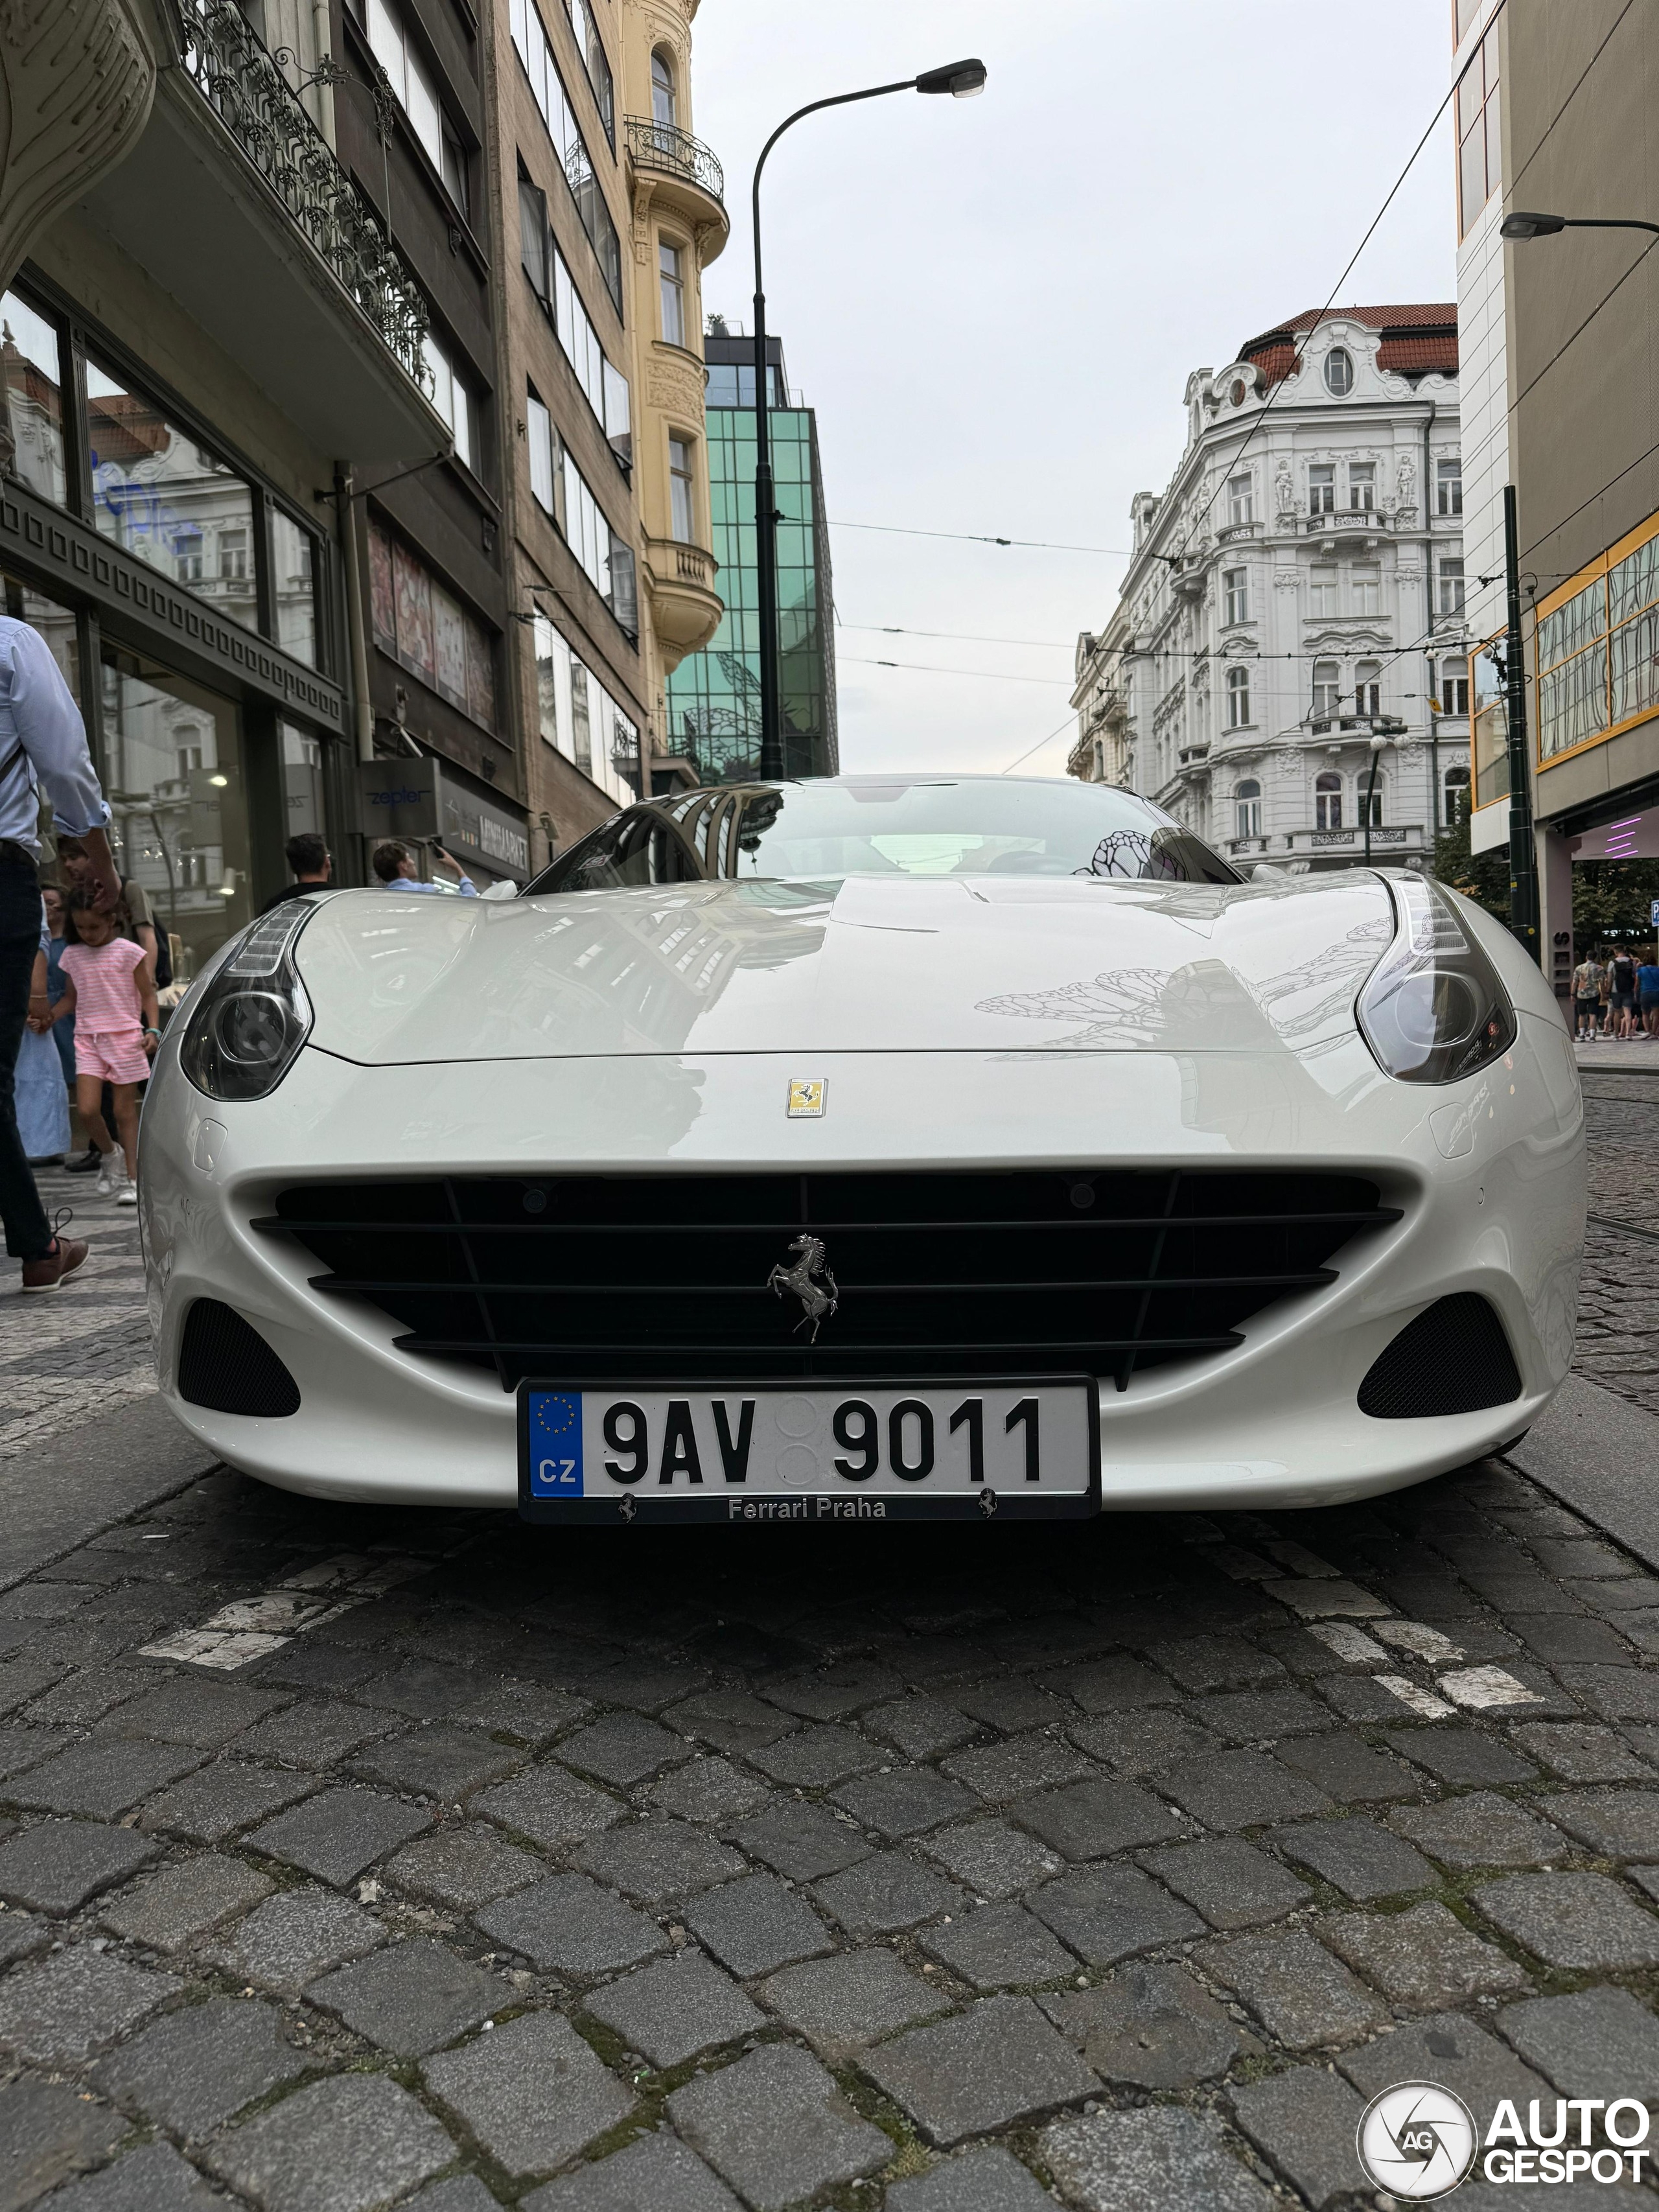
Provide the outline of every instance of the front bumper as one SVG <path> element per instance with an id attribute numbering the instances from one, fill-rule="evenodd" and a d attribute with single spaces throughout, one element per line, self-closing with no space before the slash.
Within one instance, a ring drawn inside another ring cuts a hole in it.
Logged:
<path id="1" fill-rule="evenodd" d="M 396 1351 L 399 1325 L 375 1309 L 311 1289 L 318 1262 L 295 1243 L 249 1228 L 287 1183 L 340 1175 L 944 1166 L 1328 1167 L 1370 1176 L 1405 1218 L 1342 1251 L 1335 1284 L 1286 1299 L 1244 1324 L 1242 1346 L 1201 1364 L 1139 1374 L 1123 1394 L 1104 1382 L 1100 1402 L 1103 1508 L 1310 1506 L 1385 1492 L 1462 1464 L 1527 1429 L 1565 1378 L 1571 1350 L 1583 1229 L 1585 1149 L 1576 1073 L 1559 1025 L 1525 1013 L 1515 1048 L 1481 1074 L 1448 1090 L 1389 1080 L 1358 1040 L 1307 1055 L 1148 1052 L 844 1054 L 803 1068 L 770 1054 L 532 1060 L 368 1069 L 308 1048 L 270 1099 L 232 1105 L 203 1097 L 165 1050 L 144 1115 L 140 1181 L 152 1319 L 162 1393 L 184 1425 L 237 1468 L 289 1489 L 337 1499 L 511 1508 L 517 1501 L 514 1400 L 490 1376 Z M 1484 1294 L 1501 1315 L 1523 1381 L 1520 1399 L 1482 1413 L 1378 1421 L 1358 1411 L 1360 1379 L 1396 1332 L 1437 1297 L 1463 1290 Z M 220 1414 L 182 1401 L 173 1384 L 183 1316 L 197 1297 L 219 1298 L 253 1322 L 298 1382 L 301 1411 L 281 1420 Z M 784 1118 L 787 1082 L 804 1073 L 828 1079 L 830 1110 L 818 1121 Z"/>

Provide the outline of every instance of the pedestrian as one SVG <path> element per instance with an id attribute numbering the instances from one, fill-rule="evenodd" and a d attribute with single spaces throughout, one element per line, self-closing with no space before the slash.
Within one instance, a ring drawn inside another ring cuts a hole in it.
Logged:
<path id="1" fill-rule="evenodd" d="M 136 879 L 123 877 L 119 881 L 119 896 L 114 908 L 118 934 L 138 945 L 149 955 L 158 989 L 171 981 L 170 943 L 158 927 L 148 892 Z M 68 837 L 58 842 L 59 865 L 69 877 L 70 890 L 89 882 L 89 866 L 82 840 Z M 65 1163 L 65 1172 L 75 1174 L 100 1172 L 102 1162 L 98 1148 L 89 1142 L 84 1152 Z M 100 1095 L 99 1109 L 106 1126 L 113 1115 L 113 1096 L 106 1085 Z"/>
<path id="2" fill-rule="evenodd" d="M 397 839 L 379 843 L 371 857 L 374 872 L 383 884 L 398 890 L 443 894 L 448 887 L 437 883 L 420 880 L 417 863 L 410 847 Z M 434 860 L 455 878 L 454 889 L 463 896 L 477 897 L 477 888 L 454 860 L 435 839 L 429 841 Z"/>
<path id="3" fill-rule="evenodd" d="M 328 887 L 331 874 L 331 857 L 325 839 L 316 832 L 301 832 L 288 841 L 284 852 L 294 879 L 263 902 L 262 913 L 290 898 Z"/>
<path id="4" fill-rule="evenodd" d="M 27 1018 L 40 943 L 41 905 L 39 881 L 39 828 L 41 791 L 51 800 L 56 832 L 79 838 L 94 895 L 112 908 L 119 898 L 119 884 L 106 834 L 111 815 L 93 766 L 79 710 L 45 639 L 21 620 L 0 617 L 0 1210 L 8 1254 L 21 1261 L 25 1291 L 54 1291 L 87 1258 L 87 1242 L 62 1234 L 46 1218 L 21 1139 L 15 1112 L 15 1069 Z"/>
<path id="5" fill-rule="evenodd" d="M 1659 946 L 1648 946 L 1644 951 L 1637 972 L 1638 1012 L 1641 1021 L 1643 1036 L 1648 1040 L 1659 1039 Z"/>
<path id="6" fill-rule="evenodd" d="M 1627 948 L 1616 949 L 1609 965 L 1610 1009 L 1616 1035 L 1620 1041 L 1630 1041 L 1634 1029 L 1637 981 L 1637 963 Z"/>
<path id="7" fill-rule="evenodd" d="M 1602 946 L 1598 954 L 1601 972 L 1598 986 L 1598 1013 L 1599 1032 L 1603 1038 L 1610 1035 L 1611 1004 L 1610 964 L 1612 954 L 1611 946 Z"/>
<path id="8" fill-rule="evenodd" d="M 52 1019 L 75 1013 L 77 1020 L 77 1105 L 100 1160 L 96 1188 L 101 1196 L 114 1193 L 118 1206 L 137 1204 L 137 1086 L 148 1079 L 150 1060 L 160 1038 L 158 1000 L 149 957 L 135 942 L 117 933 L 115 915 L 100 906 L 97 893 L 80 887 L 70 896 L 68 921 L 72 934 L 62 957 L 69 987 Z M 102 1088 L 110 1085 L 122 1159 L 118 1171 L 114 1144 L 100 1107 Z"/>
<path id="9" fill-rule="evenodd" d="M 1575 1012 L 1575 1037 L 1579 1040 L 1588 1040 L 1595 1036 L 1602 973 L 1601 966 L 1592 947 L 1572 972 Z"/>
<path id="10" fill-rule="evenodd" d="M 47 953 L 47 984 L 49 1005 L 55 1007 L 63 997 L 68 982 L 62 970 L 61 956 L 65 943 L 66 907 L 64 892 L 55 884 L 41 886 L 49 930 Z M 67 1094 L 75 1090 L 74 1018 L 72 1014 L 52 1026 L 49 1033 L 58 1055 Z"/>
<path id="11" fill-rule="evenodd" d="M 50 1034 L 52 1025 L 48 984 L 47 957 L 50 933 L 43 902 L 40 944 L 32 978 L 27 1022 L 20 1043 L 15 1074 L 15 1109 L 21 1142 L 30 1167 L 59 1164 L 71 1144 L 69 1109 L 61 1063 Z"/>

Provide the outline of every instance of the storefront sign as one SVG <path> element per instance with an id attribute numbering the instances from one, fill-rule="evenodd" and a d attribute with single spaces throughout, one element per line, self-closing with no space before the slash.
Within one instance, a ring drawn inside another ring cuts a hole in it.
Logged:
<path id="1" fill-rule="evenodd" d="M 410 758 L 361 763 L 358 770 L 363 834 L 373 843 L 389 837 L 412 842 L 436 838 L 462 862 L 473 861 L 491 873 L 524 881 L 530 874 L 529 840 L 526 826 L 503 806 L 469 790 L 435 758 Z"/>

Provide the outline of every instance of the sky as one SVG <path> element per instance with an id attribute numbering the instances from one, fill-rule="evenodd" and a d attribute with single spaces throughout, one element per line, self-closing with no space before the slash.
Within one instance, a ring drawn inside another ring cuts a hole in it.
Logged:
<path id="1" fill-rule="evenodd" d="M 1451 62 L 1449 0 L 1263 0 L 1252 10 L 1217 0 L 836 0 L 812 9 L 769 0 L 702 0 L 693 27 L 692 127 L 724 163 L 732 240 L 703 276 L 703 307 L 751 328 L 750 180 L 758 148 L 779 121 L 807 101 L 977 55 L 989 80 L 976 100 L 896 95 L 805 118 L 768 158 L 763 201 L 769 329 L 782 336 L 788 379 L 817 413 L 834 566 L 841 752 L 844 769 L 1005 769 L 1031 748 L 1029 772 L 1060 775 L 1076 727 L 1068 703 L 1077 632 L 1104 628 L 1123 569 L 1131 495 L 1165 486 L 1182 451 L 1187 374 L 1227 365 L 1246 338 L 1325 300 L 1446 94 Z M 1335 304 L 1451 301 L 1455 297 L 1452 140 L 1443 116 Z M 1031 550 L 897 533 L 927 530 L 1103 550 Z"/>

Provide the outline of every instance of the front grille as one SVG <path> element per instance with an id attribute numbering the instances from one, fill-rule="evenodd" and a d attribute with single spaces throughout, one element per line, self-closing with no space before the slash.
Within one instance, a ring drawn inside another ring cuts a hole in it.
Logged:
<path id="1" fill-rule="evenodd" d="M 177 1380 L 179 1395 L 185 1401 L 222 1413 L 253 1417 L 287 1418 L 297 1412 L 301 1400 L 295 1379 L 277 1353 L 241 1315 L 217 1300 L 199 1298 L 193 1301 L 186 1315 L 179 1353 Z"/>
<path id="2" fill-rule="evenodd" d="M 1437 1299 L 1397 1334 L 1373 1364 L 1361 1383 L 1357 1401 L 1363 1413 L 1383 1419 L 1434 1418 L 1486 1410 L 1512 1402 L 1522 1395 L 1522 1380 L 1500 1319 L 1488 1300 L 1476 1293 L 1464 1291 Z"/>
<path id="3" fill-rule="evenodd" d="M 1239 1324 L 1291 1292 L 1310 1292 L 1335 1279 L 1329 1261 L 1353 1236 L 1400 1218 L 1367 1179 L 1332 1174 L 1078 1170 L 440 1178 L 322 1183 L 285 1190 L 258 1229 L 296 1238 L 329 1272 L 311 1280 L 329 1293 L 368 1301 L 403 1325 L 402 1351 L 490 1368 L 510 1389 L 524 1376 L 603 1381 L 1111 1373 L 1123 1389 L 1135 1370 L 1224 1352 L 1240 1343 Z M 790 1241 L 805 1231 L 823 1238 L 841 1301 L 813 1342 L 798 1300 L 767 1287 L 773 1266 L 791 1264 Z"/>

